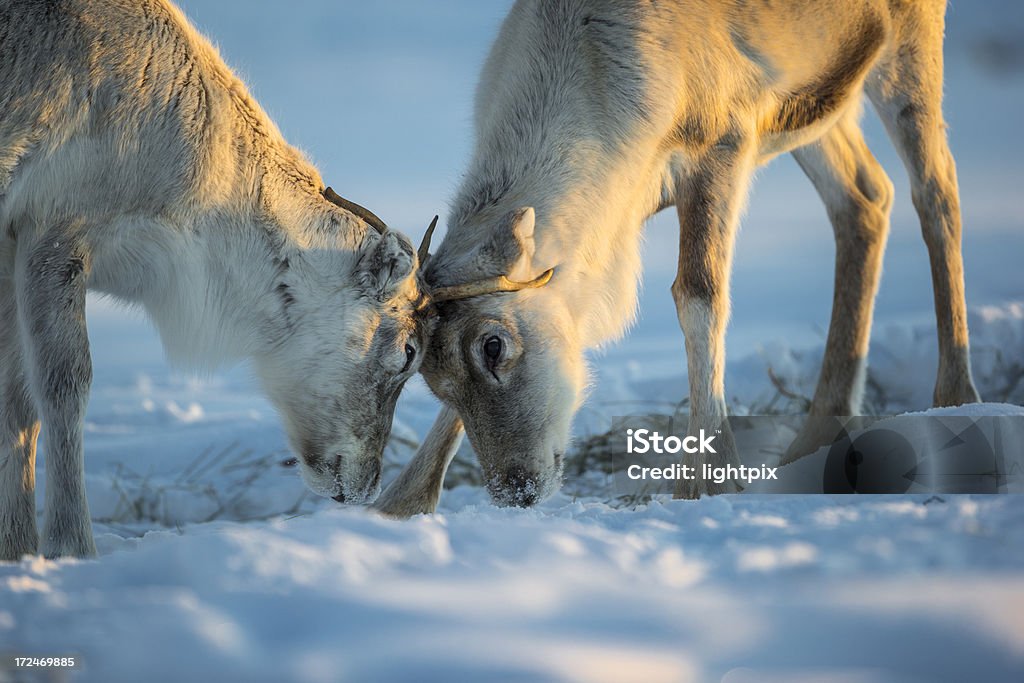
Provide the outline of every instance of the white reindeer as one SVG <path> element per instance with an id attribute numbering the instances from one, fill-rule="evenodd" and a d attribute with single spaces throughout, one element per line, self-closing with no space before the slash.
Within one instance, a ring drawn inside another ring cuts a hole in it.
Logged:
<path id="1" fill-rule="evenodd" d="M 961 231 L 957 181 L 941 111 L 944 0 L 868 0 L 803 2 L 587 0 L 518 0 L 505 21 L 483 71 L 477 93 L 475 153 L 454 203 L 447 237 L 422 269 L 441 316 L 421 369 L 432 390 L 463 419 L 492 496 L 499 504 L 530 505 L 558 488 L 571 418 L 582 399 L 587 375 L 582 352 L 622 335 L 635 314 L 642 222 L 660 209 L 675 204 L 680 222 L 679 269 L 671 289 L 685 338 L 690 395 L 689 433 L 723 427 L 713 465 L 735 459 L 735 446 L 725 424 L 724 337 L 729 310 L 729 276 L 734 237 L 753 170 L 781 153 L 792 152 L 826 204 L 838 247 L 833 312 L 822 369 L 810 412 L 815 416 L 853 416 L 860 409 L 872 311 L 894 190 L 865 143 L 858 122 L 863 92 L 874 104 L 907 168 L 932 268 L 939 347 L 936 406 L 978 401 L 970 371 L 960 239 Z M 809 420 L 786 457 L 793 460 L 831 439 L 819 420 Z M 731 490 L 699 481 L 675 489 L 680 498 Z M 449 448 L 421 455 L 443 461 Z M 419 471 L 440 471 L 416 461 Z"/>
<path id="2" fill-rule="evenodd" d="M 417 260 L 407 239 L 389 230 L 375 216 L 326 189 L 316 170 L 283 137 L 210 45 L 167 0 L 0 0 L 0 560 L 37 552 L 34 488 L 36 439 L 42 423 L 47 433 L 45 513 L 40 550 L 47 556 L 95 553 L 85 490 L 82 431 L 92 372 L 84 313 L 87 288 L 145 308 L 157 326 L 172 362 L 204 368 L 236 359 L 250 358 L 272 402 L 280 410 L 305 483 L 315 492 L 345 502 L 363 502 L 377 495 L 382 455 L 400 388 L 417 368 L 423 333 L 418 323 L 422 298 L 413 275 Z"/>

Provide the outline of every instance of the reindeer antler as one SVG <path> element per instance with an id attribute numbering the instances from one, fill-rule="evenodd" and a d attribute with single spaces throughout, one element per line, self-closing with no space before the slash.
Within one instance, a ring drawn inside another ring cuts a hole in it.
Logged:
<path id="1" fill-rule="evenodd" d="M 334 204 L 359 217 L 381 234 L 388 232 L 386 224 L 377 216 L 367 209 L 338 195 L 332 188 L 328 186 L 321 192 L 325 199 Z"/>
<path id="2" fill-rule="evenodd" d="M 438 221 L 439 216 L 435 215 L 427 230 L 424 235 L 423 239 L 417 252 L 420 268 L 424 265 L 429 256 L 429 249 L 433 233 Z"/>
<path id="3" fill-rule="evenodd" d="M 428 289 L 428 303 L 437 303 L 474 297 L 493 293 L 510 292 L 542 287 L 549 283 L 555 269 L 549 269 L 533 280 L 522 282 L 510 280 L 505 275 L 434 289 Z M 417 253 L 421 270 L 430 256 L 429 251 L 432 236 L 438 221 L 438 216 L 435 215 L 424 235 Z"/>
<path id="4" fill-rule="evenodd" d="M 488 294 L 504 292 L 511 292 L 542 287 L 549 283 L 555 269 L 549 269 L 533 280 L 524 282 L 512 281 L 504 275 L 456 285 L 434 289 L 430 292 L 431 299 L 434 303 L 469 298 Z"/>

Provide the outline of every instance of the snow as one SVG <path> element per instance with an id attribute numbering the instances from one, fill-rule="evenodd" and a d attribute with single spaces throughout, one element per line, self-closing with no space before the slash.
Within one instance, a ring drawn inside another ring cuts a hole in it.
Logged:
<path id="1" fill-rule="evenodd" d="M 534 510 L 494 509 L 481 487 L 464 485 L 444 492 L 440 513 L 403 522 L 305 497 L 293 471 L 276 465 L 285 458 L 276 421 L 239 372 L 198 381 L 164 376 L 149 367 L 143 380 L 119 372 L 98 377 L 87 437 L 90 504 L 96 519 L 100 559 L 47 561 L 38 557 L 0 566 L 0 640 L 8 652 L 78 656 L 83 665 L 74 681 L 132 681 L 142 670 L 150 680 L 324 681 L 350 680 L 777 681 L 1013 680 L 1024 671 L 1024 504 L 1018 495 L 801 496 L 746 493 L 687 502 L 658 499 L 628 509 L 615 504 L 608 488 L 577 497 L 567 489 Z M 427 427 L 433 403 L 416 387 L 403 400 L 398 431 L 414 436 Z M 989 323 L 1015 332 L 1006 351 L 1021 350 L 1022 306 L 979 317 L 975 333 L 985 340 Z M 1024 416 L 1024 408 L 1009 404 L 929 410 L 926 415 Z M 754 387 L 763 371 L 748 358 L 730 368 Z M 825 450 L 787 467 L 822 468 Z M 103 338 L 115 324 L 99 316 L 94 338 Z M 392 460 L 408 457 L 409 446 L 392 443 Z"/>
<path id="2" fill-rule="evenodd" d="M 534 510 L 496 509 L 473 481 L 475 466 L 467 447 L 460 452 L 438 515 L 400 522 L 312 497 L 284 461 L 290 457 L 278 419 L 243 366 L 193 379 L 169 370 L 151 326 L 102 299 L 88 300 L 95 377 L 86 424 L 87 484 L 100 558 L 91 561 L 30 559 L 0 566 L 0 662 L 5 654 L 79 655 L 85 666 L 71 681 L 424 681 L 848 681 L 1023 680 L 1024 671 L 1024 501 L 1017 495 L 806 496 L 752 492 L 685 503 L 659 499 L 623 508 L 602 472 L 569 473 L 563 491 Z M 220 44 L 290 139 L 312 150 L 329 183 L 415 237 L 452 192 L 468 155 L 472 84 L 506 3 L 326 3 L 264 5 L 186 0 L 180 4 Z M 1024 105 L 1024 78 L 1011 46 L 1024 34 L 1024 16 L 1017 2 L 952 3 L 947 54 L 947 110 L 963 195 L 967 281 L 974 373 L 987 404 L 927 413 L 1024 416 L 1024 285 L 1019 271 L 1024 242 L 1019 112 Z M 726 381 L 734 413 L 799 412 L 768 380 L 769 367 L 794 395 L 811 396 L 819 367 L 832 283 L 831 239 L 821 204 L 794 164 L 782 159 L 760 175 L 737 249 Z M 872 347 L 866 410 L 879 414 L 915 413 L 930 405 L 937 359 L 928 267 L 901 166 L 870 117 L 867 137 L 898 188 Z M 608 429 L 615 415 L 672 411 L 686 392 L 683 341 L 667 291 L 675 269 L 676 227 L 667 213 L 651 221 L 643 250 L 647 268 L 638 324 L 626 340 L 593 355 L 593 390 L 574 427 L 580 442 Z M 435 416 L 438 405 L 418 378 L 403 392 L 386 458 L 388 478 L 407 459 Z M 36 495 L 42 509 L 46 443 L 42 443 Z M 789 467 L 820 468 L 824 452 Z M 348 87 L 324 88 L 324 72 Z M 0 683 L 17 679 L 0 664 Z M 359 91 L 358 107 L 345 94 Z"/>
<path id="3" fill-rule="evenodd" d="M 1024 509 L 1014 496 L 926 498 L 732 496 L 687 503 L 652 503 L 634 510 L 616 510 L 597 502 L 558 503 L 541 510 L 497 510 L 481 502 L 438 515 L 398 523 L 359 509 L 328 509 L 309 516 L 247 524 L 219 522 L 125 539 L 108 534 L 99 538 L 102 559 L 90 562 L 25 560 L 21 565 L 0 567 L 2 640 L 20 652 L 78 653 L 88 680 L 118 681 L 145 670 L 150 680 L 338 681 L 466 680 L 649 681 L 718 680 L 727 674 L 751 680 L 926 680 L 1012 680 L 1024 667 L 1024 577 Z"/>

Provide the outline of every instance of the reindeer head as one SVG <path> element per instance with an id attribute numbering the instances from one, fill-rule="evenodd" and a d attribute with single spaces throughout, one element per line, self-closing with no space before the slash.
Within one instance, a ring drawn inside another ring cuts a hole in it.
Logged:
<path id="1" fill-rule="evenodd" d="M 486 242 L 476 249 L 451 248 L 447 238 L 438 254 L 427 259 L 428 236 L 420 250 L 424 279 L 438 318 L 421 370 L 433 393 L 458 411 L 483 470 L 486 484 L 493 500 L 500 505 L 529 506 L 555 492 L 560 484 L 571 419 L 581 399 L 587 377 L 581 347 L 569 309 L 571 298 L 560 296 L 550 283 L 555 271 L 534 263 L 534 210 L 526 207 L 500 217 Z"/>
<path id="2" fill-rule="evenodd" d="M 372 502 L 379 492 L 382 454 L 389 437 L 397 399 L 405 382 L 417 371 L 425 344 L 425 318 L 422 313 L 422 297 L 415 274 L 417 264 L 412 245 L 404 235 L 388 230 L 378 218 L 363 208 L 339 198 L 328 187 L 323 196 L 348 213 L 335 215 L 351 222 L 353 213 L 375 229 L 367 231 L 356 251 L 331 247 L 302 249 L 290 254 L 279 270 L 276 287 L 276 303 L 284 319 L 283 330 L 257 359 L 257 368 L 270 397 L 280 411 L 304 481 L 313 492 L 346 503 Z"/>

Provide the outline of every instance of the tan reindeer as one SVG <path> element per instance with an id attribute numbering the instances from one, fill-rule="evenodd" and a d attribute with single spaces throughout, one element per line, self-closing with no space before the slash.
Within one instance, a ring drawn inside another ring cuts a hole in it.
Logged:
<path id="1" fill-rule="evenodd" d="M 421 369 L 434 393 L 461 416 L 493 499 L 500 504 L 529 505 L 557 489 L 572 416 L 582 400 L 586 378 L 583 351 L 622 335 L 635 314 L 642 222 L 660 209 L 675 205 L 680 223 L 679 272 L 671 289 L 685 338 L 689 382 L 691 434 L 724 426 L 712 464 L 723 464 L 737 457 L 725 419 L 724 338 L 729 311 L 729 277 L 734 238 L 753 169 L 789 151 L 818 190 L 833 225 L 837 247 L 833 311 L 823 364 L 810 412 L 816 416 L 857 415 L 864 385 L 872 311 L 893 197 L 892 184 L 867 147 L 858 122 L 864 93 L 872 101 L 906 166 L 932 268 L 939 349 L 935 405 L 955 405 L 979 400 L 970 374 L 957 181 L 942 114 L 944 0 L 763 1 L 519 0 L 506 19 L 483 70 L 475 103 L 475 153 L 455 199 L 447 237 L 422 269 L 441 316 Z M 790 461 L 831 439 L 810 419 L 785 458 Z M 676 488 L 679 498 L 732 490 L 698 481 Z M 442 417 L 438 425 L 451 436 L 455 423 Z M 440 461 L 451 451 L 446 445 L 432 455 Z M 418 472 L 438 472 L 417 458 Z"/>
<path id="2" fill-rule="evenodd" d="M 155 322 L 171 360 L 194 368 L 248 358 L 282 417 L 303 478 L 314 492 L 346 502 L 372 501 L 378 491 L 382 456 L 400 388 L 418 366 L 423 337 L 413 246 L 369 212 L 326 189 L 317 171 L 283 137 L 210 45 L 167 0 L 0 0 L 0 561 L 39 551 L 49 556 L 95 553 L 85 489 L 82 434 L 92 368 L 85 319 L 85 290 L 94 289 L 144 308 Z M 37 536 L 34 499 L 36 441 L 41 422 L 47 436 L 45 506 L 41 545 Z"/>

